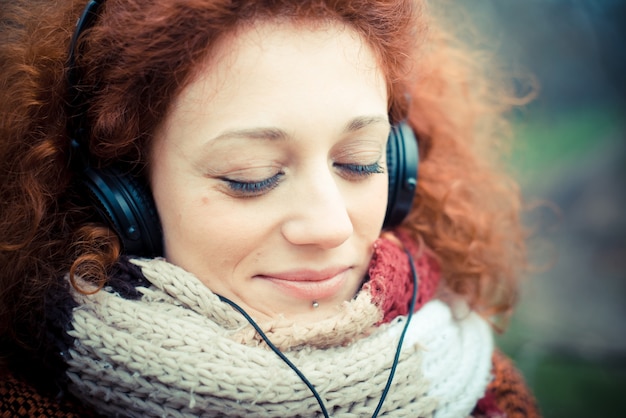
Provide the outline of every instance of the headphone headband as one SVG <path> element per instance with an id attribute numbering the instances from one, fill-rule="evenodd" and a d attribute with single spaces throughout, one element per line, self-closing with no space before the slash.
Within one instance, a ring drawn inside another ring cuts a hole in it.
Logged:
<path id="1" fill-rule="evenodd" d="M 79 80 L 78 70 L 76 64 L 76 57 L 78 45 L 78 41 L 83 32 L 93 25 L 98 16 L 99 9 L 105 0 L 89 0 L 76 24 L 70 43 L 68 55 L 66 77 L 68 84 L 68 91 L 70 98 L 68 115 L 66 128 L 71 140 L 71 147 L 70 152 L 71 156 L 80 154 L 80 148 L 88 149 L 88 144 L 83 144 L 84 128 L 85 123 L 84 118 L 86 110 L 86 105 L 84 96 L 77 87 Z M 84 156 L 79 157 L 83 160 Z"/>

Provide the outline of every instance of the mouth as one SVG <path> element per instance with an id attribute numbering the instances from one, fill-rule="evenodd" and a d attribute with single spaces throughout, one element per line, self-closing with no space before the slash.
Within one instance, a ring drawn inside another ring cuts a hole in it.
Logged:
<path id="1" fill-rule="evenodd" d="M 253 276 L 257 279 L 266 280 L 270 282 L 293 297 L 305 300 L 321 300 L 330 298 L 339 293 L 345 286 L 349 276 L 350 267 L 339 267 L 320 271 L 314 270 L 297 270 L 281 273 Z"/>

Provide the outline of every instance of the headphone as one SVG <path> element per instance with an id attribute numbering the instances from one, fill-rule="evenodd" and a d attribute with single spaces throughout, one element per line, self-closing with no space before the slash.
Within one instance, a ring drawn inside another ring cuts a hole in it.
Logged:
<path id="1" fill-rule="evenodd" d="M 76 169 L 80 186 L 86 190 L 90 204 L 96 211 L 100 219 L 116 232 L 120 240 L 125 254 L 150 257 L 163 255 L 162 238 L 162 231 L 155 204 L 149 188 L 144 179 L 131 169 L 120 165 L 101 168 L 93 167 L 89 162 L 89 155 L 84 117 L 86 104 L 78 88 L 78 70 L 75 64 L 78 40 L 81 34 L 94 23 L 98 15 L 98 10 L 105 0 L 89 0 L 78 21 L 70 45 L 67 68 L 67 77 L 71 98 L 67 129 L 70 139 L 70 165 Z M 417 183 L 418 155 L 417 139 L 415 133 L 406 122 L 401 122 L 391 127 L 386 151 L 389 189 L 387 208 L 383 228 L 389 229 L 399 225 L 410 212 Z"/>

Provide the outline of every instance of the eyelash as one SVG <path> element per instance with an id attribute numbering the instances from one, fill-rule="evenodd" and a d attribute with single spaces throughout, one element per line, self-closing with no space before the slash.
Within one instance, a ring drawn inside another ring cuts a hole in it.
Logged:
<path id="1" fill-rule="evenodd" d="M 221 178 L 233 193 L 240 197 L 254 197 L 262 195 L 270 191 L 278 186 L 284 173 L 280 172 L 270 177 L 259 181 L 240 181 L 227 178 Z M 335 163 L 335 167 L 341 170 L 349 180 L 358 180 L 369 176 L 373 174 L 377 174 L 385 172 L 379 161 L 375 163 L 366 165 L 356 164 L 343 164 Z"/>
<path id="2" fill-rule="evenodd" d="M 379 174 L 385 172 L 383 168 L 378 161 L 374 163 L 366 165 L 356 164 L 340 164 L 336 163 L 335 166 L 346 173 L 347 177 L 350 179 L 357 179 L 367 177 L 373 174 Z"/>
<path id="3" fill-rule="evenodd" d="M 221 180 L 225 181 L 232 192 L 241 197 L 256 197 L 268 192 L 276 187 L 284 174 L 282 171 L 270 177 L 259 181 L 241 181 L 225 178 Z"/>

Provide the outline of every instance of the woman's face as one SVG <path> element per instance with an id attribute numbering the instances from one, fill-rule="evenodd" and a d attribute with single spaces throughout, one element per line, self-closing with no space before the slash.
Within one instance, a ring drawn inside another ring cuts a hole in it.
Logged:
<path id="1" fill-rule="evenodd" d="M 151 153 L 151 186 L 162 224 L 166 259 L 194 274 L 213 291 L 236 302 L 258 320 L 281 316 L 301 320 L 316 320 L 330 315 L 342 302 L 351 299 L 360 287 L 371 257 L 373 241 L 379 236 L 387 204 L 386 143 L 389 131 L 386 83 L 371 51 L 353 30 L 337 25 L 310 28 L 288 24 L 258 23 L 222 40 L 196 79 L 182 91 L 156 136 Z"/>

